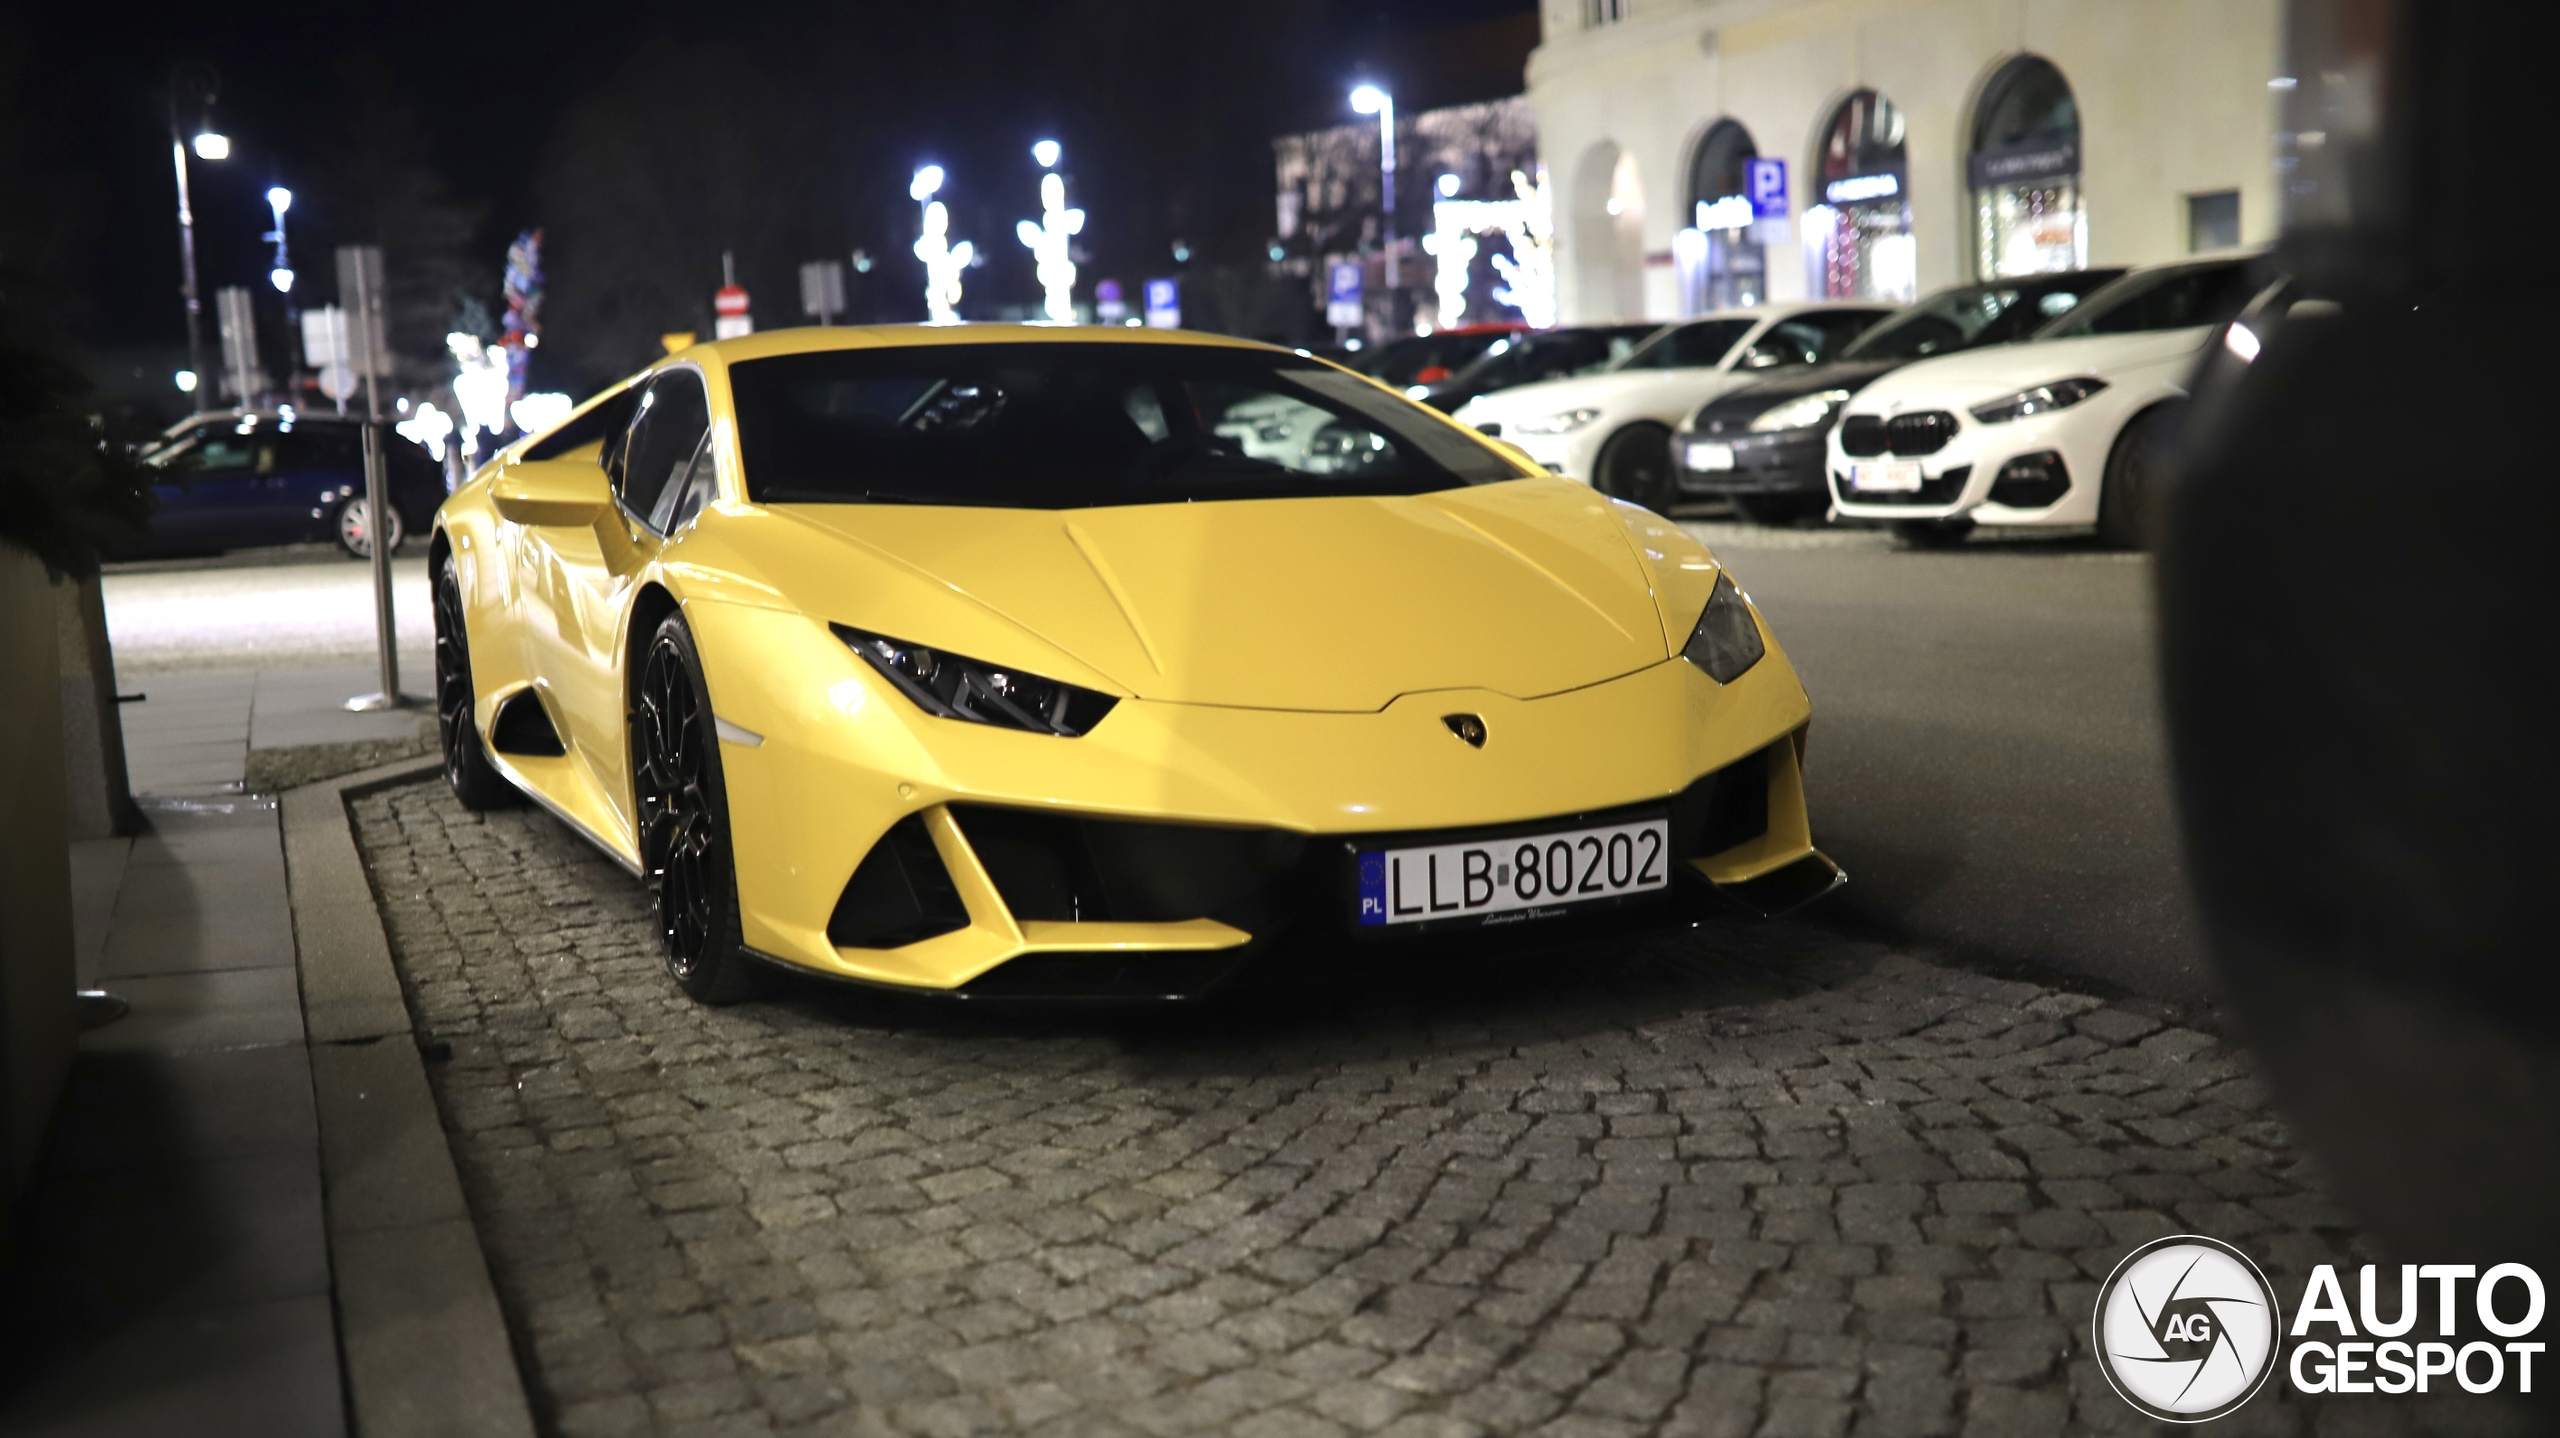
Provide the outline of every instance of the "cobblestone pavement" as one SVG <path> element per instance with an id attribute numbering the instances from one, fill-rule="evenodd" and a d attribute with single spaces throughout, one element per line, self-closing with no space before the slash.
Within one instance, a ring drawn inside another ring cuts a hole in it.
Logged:
<path id="1" fill-rule="evenodd" d="M 555 1433 L 1447 1435 L 2046 1434 L 2138 1426 L 2087 1356 L 2097 1283 L 2133 1243 L 2190 1230 L 2245 1245 L 2289 1296 L 2315 1261 L 2346 1261 L 2354 1242 L 2231 1048 L 2086 996 L 1939 967 L 1789 925 L 1704 931 L 1606 952 L 1153 1018 L 1034 1017 L 809 988 L 723 1011 L 687 1004 L 659 972 L 640 889 L 537 810 L 473 817 L 428 783 L 360 800 L 357 823 L 537 1411 Z M 2220 1432 L 2401 1432 L 2428 1409 L 2316 1409 L 2272 1383 Z"/>

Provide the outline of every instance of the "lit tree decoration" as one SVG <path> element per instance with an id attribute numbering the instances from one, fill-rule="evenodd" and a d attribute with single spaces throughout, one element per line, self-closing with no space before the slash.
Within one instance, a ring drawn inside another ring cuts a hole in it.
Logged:
<path id="1" fill-rule="evenodd" d="M 962 274 L 973 258 L 973 246 L 966 240 L 953 244 L 948 238 L 949 220 L 946 206 L 931 198 L 945 177 L 942 168 L 935 164 L 918 170 L 910 189 L 911 197 L 924 202 L 922 235 L 913 250 L 928 271 L 925 293 L 931 323 L 947 324 L 960 322 L 956 307 L 962 295 Z"/>
<path id="2" fill-rule="evenodd" d="M 1045 312 L 1051 321 L 1071 324 L 1075 318 L 1071 292 L 1078 272 L 1070 256 L 1070 238 L 1081 232 L 1085 217 L 1084 211 L 1065 207 L 1063 178 L 1053 172 L 1042 175 L 1040 190 L 1044 215 L 1038 224 L 1026 219 L 1017 223 L 1017 237 L 1034 255 L 1037 275 L 1045 290 Z"/>
<path id="3" fill-rule="evenodd" d="M 1556 321 L 1556 290 L 1554 265 L 1552 199 L 1546 167 L 1540 165 L 1534 185 L 1520 170 L 1510 176 L 1520 204 L 1515 222 L 1503 226 L 1511 254 L 1494 256 L 1491 263 L 1505 283 L 1491 293 L 1496 301 L 1519 311 L 1525 323 L 1537 328 L 1551 327 Z"/>
<path id="4" fill-rule="evenodd" d="M 510 374 L 506 346 L 490 347 L 473 334 L 456 332 L 448 334 L 448 346 L 460 370 L 450 384 L 462 416 L 460 440 L 466 461 L 475 458 L 481 449 L 479 437 L 482 430 L 493 436 L 504 433 L 508 422 Z"/>

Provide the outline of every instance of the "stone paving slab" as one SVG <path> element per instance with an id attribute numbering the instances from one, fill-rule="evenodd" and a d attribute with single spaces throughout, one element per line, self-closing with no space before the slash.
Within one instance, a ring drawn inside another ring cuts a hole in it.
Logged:
<path id="1" fill-rule="evenodd" d="M 2365 1257 L 2233 1048 L 2120 1003 L 1935 965 L 1797 925 L 1715 928 L 1545 960 L 1281 986 L 1246 1005 L 1135 1017 L 1003 1012 L 794 985 L 768 1000 L 717 1011 L 686 1003 L 661 974 L 640 887 L 538 810 L 472 816 L 432 782 L 361 798 L 354 815 L 456 1159 L 544 1431 L 597 1434 L 1551 1435 L 2045 1434 L 2142 1428 L 2088 1356 L 2096 1287 L 2130 1246 L 2189 1230 L 2241 1244 L 2292 1294 L 2313 1264 Z M 2306 1400 L 2271 1387 L 2216 1430 L 2239 1434 L 2496 1431 L 2500 1416 L 2476 1406 Z"/>

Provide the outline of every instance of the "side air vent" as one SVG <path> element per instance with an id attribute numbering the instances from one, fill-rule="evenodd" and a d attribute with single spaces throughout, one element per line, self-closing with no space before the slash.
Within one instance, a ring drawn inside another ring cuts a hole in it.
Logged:
<path id="1" fill-rule="evenodd" d="M 1674 851 L 1683 858 L 1705 858 L 1762 837 L 1768 830 L 1769 751 L 1765 749 L 1753 753 L 1697 781 L 1674 803 Z"/>
<path id="2" fill-rule="evenodd" d="M 500 705 L 490 731 L 490 745 L 496 752 L 531 757 L 558 757 L 566 754 L 563 742 L 534 689 L 529 687 L 519 690 Z"/>
<path id="3" fill-rule="evenodd" d="M 921 816 L 910 815 L 892 826 L 856 869 L 836 905 L 827 930 L 829 941 L 840 948 L 895 949 L 967 927 L 966 911 Z"/>

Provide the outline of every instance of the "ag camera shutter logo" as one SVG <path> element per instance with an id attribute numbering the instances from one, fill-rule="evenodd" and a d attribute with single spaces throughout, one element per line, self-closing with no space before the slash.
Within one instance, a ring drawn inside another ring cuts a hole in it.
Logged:
<path id="1" fill-rule="evenodd" d="M 2093 1321 L 2095 1351 L 2102 1371 L 2122 1398 L 2151 1417 L 2177 1423 L 2201 1423 L 2234 1411 L 2258 1391 L 2274 1366 L 2281 1317 L 2275 1292 L 2255 1264 L 2236 1249 L 2212 1238 L 2183 1234 L 2148 1242 L 2123 1259 L 2099 1293 Z"/>

